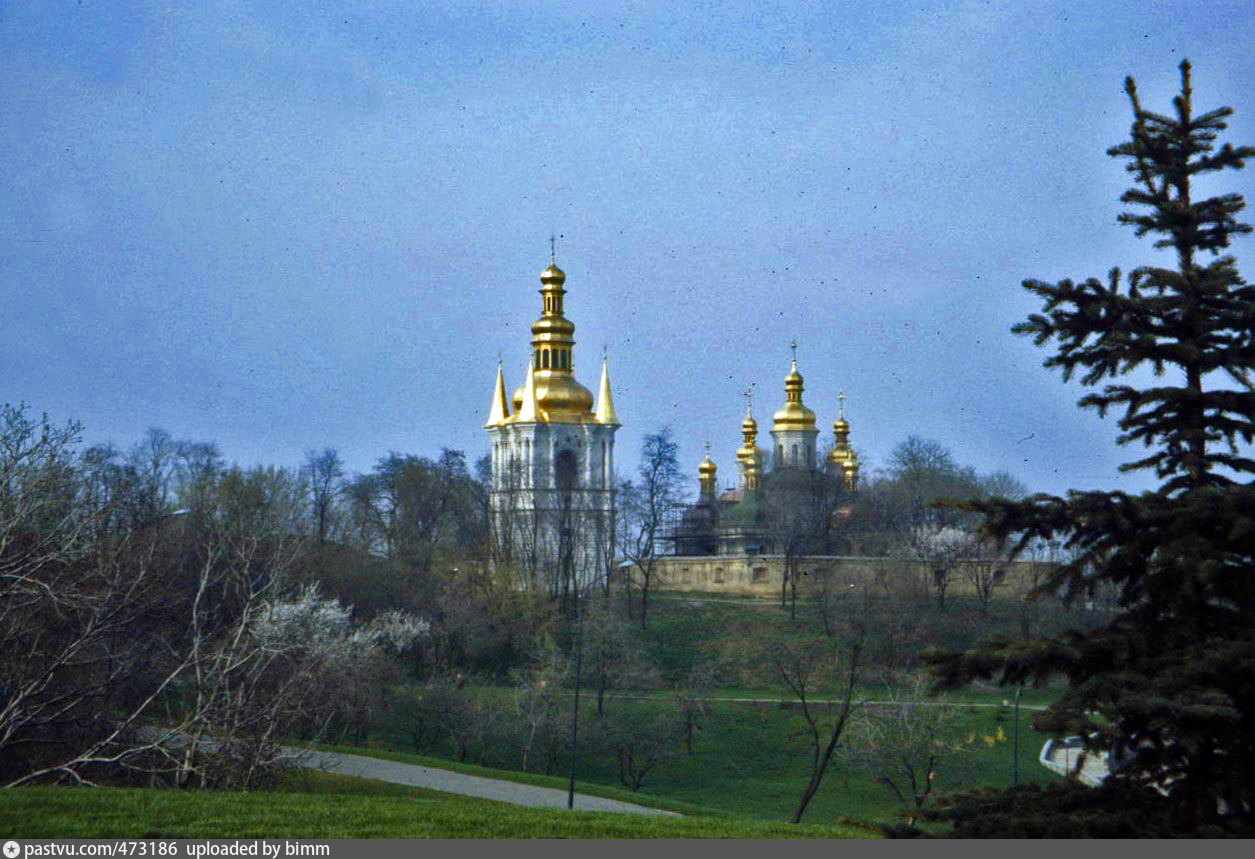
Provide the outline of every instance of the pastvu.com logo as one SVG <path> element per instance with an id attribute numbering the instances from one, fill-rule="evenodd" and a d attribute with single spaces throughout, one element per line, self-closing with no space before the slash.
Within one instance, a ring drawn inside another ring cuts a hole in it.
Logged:
<path id="1" fill-rule="evenodd" d="M 3 849 L 3 854 L 6 859 L 16 859 L 21 851 L 19 845 L 16 841 L 11 840 L 4 842 Z"/>

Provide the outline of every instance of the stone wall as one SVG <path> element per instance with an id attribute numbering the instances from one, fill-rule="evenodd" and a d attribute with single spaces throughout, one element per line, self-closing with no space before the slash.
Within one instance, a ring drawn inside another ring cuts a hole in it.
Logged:
<path id="1" fill-rule="evenodd" d="M 657 560 L 652 588 L 669 591 L 713 593 L 770 598 L 780 595 L 786 559 L 778 555 L 730 555 L 726 556 L 668 556 Z M 913 592 L 925 595 L 931 593 L 932 567 L 926 562 L 881 557 L 807 556 L 798 561 L 802 576 L 798 595 L 808 595 L 818 589 L 826 577 L 829 587 L 849 587 L 871 586 L 899 596 Z M 1031 561 L 963 561 L 951 572 L 947 596 L 975 596 L 976 590 L 970 576 L 973 571 L 982 571 L 987 575 L 997 569 L 1005 570 L 1005 578 L 994 592 L 996 597 L 1022 596 L 1050 569 L 1048 564 Z"/>

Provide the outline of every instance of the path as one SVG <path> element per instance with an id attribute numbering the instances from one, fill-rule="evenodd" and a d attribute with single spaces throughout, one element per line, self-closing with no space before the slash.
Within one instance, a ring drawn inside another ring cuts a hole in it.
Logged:
<path id="1" fill-rule="evenodd" d="M 289 749 L 302 767 L 352 776 L 361 777 L 532 807 L 567 808 L 568 791 L 464 774 L 431 767 L 334 752 L 307 752 Z M 680 816 L 676 813 L 620 801 L 576 793 L 574 809 L 584 811 L 602 811 Z"/>
<path id="2" fill-rule="evenodd" d="M 952 700 L 937 701 L 932 700 L 899 701 L 860 699 L 854 699 L 853 704 L 864 706 L 943 706 L 959 709 L 968 707 L 979 708 L 1014 708 L 1010 702 L 999 703 Z M 700 696 L 692 699 L 710 703 L 739 703 L 798 706 L 798 698 L 772 697 L 742 697 Z M 642 693 L 620 693 L 615 697 L 638 700 L 667 700 L 661 696 Z M 823 705 L 836 705 L 844 703 L 844 699 L 808 698 L 808 704 Z M 1048 708 L 1044 705 L 1034 705 L 1022 703 L 1018 706 L 1023 710 L 1043 711 Z M 595 700 L 595 694 L 581 692 L 581 700 Z"/>

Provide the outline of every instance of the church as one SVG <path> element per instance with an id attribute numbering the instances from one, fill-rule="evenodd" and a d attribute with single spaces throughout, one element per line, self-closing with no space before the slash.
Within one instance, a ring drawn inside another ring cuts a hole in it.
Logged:
<path id="1" fill-rule="evenodd" d="M 504 368 L 499 362 L 485 428 L 491 441 L 490 523 L 497 567 L 517 577 L 517 586 L 564 600 L 622 565 L 615 546 L 614 441 L 620 424 L 613 399 L 607 358 L 602 359 L 597 397 L 576 379 L 575 325 L 565 316 L 566 276 L 553 258 L 540 276 L 540 317 L 531 325 L 531 346 L 520 386 L 508 397 Z M 656 560 L 656 586 L 662 589 L 767 596 L 780 595 L 782 582 L 803 580 L 815 587 L 852 587 L 890 575 L 927 581 L 932 572 L 924 561 L 858 556 L 842 535 L 858 502 L 860 459 L 850 443 L 850 427 L 841 393 L 831 449 L 821 458 L 816 415 L 804 402 L 804 386 L 794 343 L 792 365 L 784 380 L 784 402 L 772 417 L 770 455 L 758 446 L 759 431 L 750 390 L 737 453 L 738 485 L 720 494 L 716 466 L 708 452 L 698 467 L 697 503 L 678 510 L 659 549 L 668 553 Z M 1027 563 L 998 561 L 1010 571 Z"/>
<path id="2" fill-rule="evenodd" d="M 785 403 L 773 414 L 772 429 L 771 472 L 764 473 L 765 452 L 756 444 L 759 430 L 752 408 L 752 391 L 744 392 L 748 402 L 746 416 L 741 424 L 742 442 L 735 455 L 740 470 L 738 487 L 722 494 L 717 493 L 717 467 L 707 454 L 698 467 L 698 502 L 684 512 L 673 532 L 674 554 L 681 556 L 731 555 L 761 555 L 781 551 L 781 530 L 828 532 L 831 522 L 805 521 L 816 516 L 837 516 L 858 490 L 859 458 L 849 442 L 850 426 L 844 415 L 844 393 L 840 395 L 839 418 L 833 423 L 834 445 L 821 465 L 818 454 L 816 415 L 803 401 L 804 379 L 799 371 L 794 343 L 794 358 L 784 383 Z"/>
<path id="3" fill-rule="evenodd" d="M 531 325 L 531 350 L 521 385 L 507 400 L 504 369 L 499 362 L 486 429 L 491 439 L 490 523 L 498 561 L 517 573 L 520 587 L 545 589 L 552 597 L 565 597 L 610 569 L 614 559 L 614 435 L 620 424 L 614 407 L 607 359 L 603 358 L 597 399 L 575 376 L 575 325 L 564 315 L 565 275 L 554 260 L 540 275 L 541 316 Z"/>
<path id="4" fill-rule="evenodd" d="M 531 348 L 521 384 L 508 398 L 504 367 L 499 363 L 485 429 L 491 438 L 490 520 L 498 563 L 515 572 L 520 587 L 543 589 L 560 598 L 613 568 L 615 560 L 614 436 L 620 424 L 614 405 L 607 359 L 603 358 L 597 397 L 576 379 L 575 326 L 565 315 L 566 276 L 553 259 L 540 276 L 540 316 L 531 326 Z M 717 468 L 707 455 L 698 468 L 700 493 L 696 504 L 684 510 L 668 535 L 668 550 L 676 556 L 761 556 L 777 550 L 768 515 L 774 500 L 819 494 L 847 499 L 858 489 L 859 459 L 849 442 L 850 426 L 844 415 L 844 394 L 831 452 L 819 463 L 815 413 L 803 402 L 804 384 L 794 349 L 793 363 L 784 383 L 785 404 L 773 416 L 771 470 L 764 475 L 765 453 L 757 446 L 758 424 L 753 415 L 751 391 L 737 456 L 740 486 L 722 494 L 717 493 Z"/>

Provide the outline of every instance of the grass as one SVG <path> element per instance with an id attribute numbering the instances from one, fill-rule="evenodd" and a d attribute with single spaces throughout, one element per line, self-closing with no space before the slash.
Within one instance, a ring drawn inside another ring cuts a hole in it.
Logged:
<path id="1" fill-rule="evenodd" d="M 618 763 L 611 755 L 591 753 L 587 743 L 578 763 L 579 792 L 677 811 L 693 816 L 721 815 L 767 821 L 788 820 L 807 777 L 808 748 L 803 733 L 804 724 L 794 708 L 777 704 L 728 703 L 712 703 L 712 717 L 697 738 L 693 756 L 682 753 L 653 771 L 638 794 L 618 787 Z M 975 738 L 968 751 L 955 756 L 940 769 L 937 792 L 954 792 L 982 786 L 1008 786 L 1013 768 L 1013 729 L 1011 709 L 960 706 L 953 739 Z M 808 820 L 829 825 L 847 818 L 892 823 L 899 810 L 891 794 L 855 762 L 838 756 L 806 816 Z M 566 788 L 565 778 L 487 768 L 392 750 L 339 747 L 333 749 L 548 787 Z M 1045 782 L 1057 778 L 1035 762 L 1044 737 L 1031 729 L 1031 712 L 1020 710 L 1020 770 L 1022 782 Z M 608 705 L 644 717 L 667 704 L 653 699 L 617 699 Z M 376 742 L 404 749 L 406 738 L 383 727 Z M 590 707 L 583 722 L 582 736 L 592 737 L 594 721 Z M 1000 734 L 1006 739 L 986 743 Z M 505 764 L 513 758 L 497 756 Z"/>
<path id="2" fill-rule="evenodd" d="M 716 702 L 691 755 L 682 754 L 653 771 L 639 794 L 619 787 L 617 762 L 611 755 L 583 752 L 578 763 L 579 792 L 679 812 L 686 818 L 531 809 L 404 786 L 321 773 L 293 774 L 277 791 L 242 794 L 126 789 L 30 788 L 0 791 L 0 837 L 131 837 L 158 834 L 180 837 L 481 837 L 694 838 L 859 837 L 868 832 L 842 823 L 851 819 L 892 823 L 899 812 L 890 793 L 854 761 L 838 756 L 807 814 L 808 826 L 787 825 L 807 774 L 808 750 L 797 711 L 785 705 Z M 688 594 L 656 600 L 642 645 L 672 680 L 681 677 L 737 619 L 773 617 L 801 634 L 814 627 L 801 604 L 796 624 L 774 604 L 754 600 L 707 602 Z M 1013 697 L 1010 689 L 967 688 L 949 696 L 962 707 L 956 733 L 977 738 L 968 751 L 953 758 L 940 769 L 937 793 L 1009 784 L 1013 750 L 1009 741 L 985 743 L 983 737 L 1014 735 L 1010 707 L 969 707 L 962 704 L 998 704 Z M 409 731 L 413 695 L 401 694 L 372 734 L 372 748 L 320 747 L 563 790 L 566 778 L 485 767 L 397 751 L 413 747 Z M 1031 710 L 1020 710 L 1020 770 L 1022 782 L 1046 782 L 1056 778 L 1035 762 L 1043 737 L 1030 729 Z M 947 643 L 968 641 L 979 631 L 963 627 L 977 615 L 958 606 L 937 621 Z M 612 699 L 608 707 L 646 716 L 667 705 L 665 692 L 638 699 Z M 791 698 L 779 688 L 729 686 L 712 693 L 713 698 Z M 1025 690 L 1020 703 L 1032 707 L 1050 702 L 1055 690 Z M 510 766 L 517 757 L 507 744 L 494 748 L 491 762 Z M 581 737 L 593 737 L 593 707 L 583 708 Z M 504 703 L 513 693 L 501 687 L 475 691 Z M 868 700 L 883 699 L 884 689 L 870 684 L 859 691 Z"/>
<path id="3" fill-rule="evenodd" d="M 870 838 L 868 831 L 850 826 L 792 826 L 706 817 L 681 818 L 528 808 L 370 780 L 319 773 L 294 774 L 279 790 L 266 792 L 208 792 L 131 788 L 82 788 L 46 787 L 10 789 L 0 792 L 0 837 L 34 838 L 527 838 Z"/>
<path id="4" fill-rule="evenodd" d="M 799 713 L 784 704 L 756 703 L 713 702 L 713 717 L 698 737 L 694 755 L 682 754 L 651 772 L 639 794 L 620 789 L 617 760 L 607 754 L 590 753 L 591 742 L 585 740 L 578 767 L 579 791 L 701 815 L 713 813 L 764 820 L 785 820 L 790 816 L 807 777 L 809 754 Z M 649 629 L 641 644 L 672 679 L 679 677 L 749 611 L 755 618 L 778 617 L 781 627 L 805 634 L 816 627 L 803 613 L 813 609 L 801 603 L 796 623 L 771 602 L 726 600 L 701 602 L 692 595 L 668 596 L 653 602 Z M 1014 690 L 984 686 L 958 690 L 947 697 L 962 708 L 954 739 L 976 738 L 967 751 L 942 766 L 937 782 L 937 794 L 1011 784 L 1014 728 L 1012 708 L 999 706 L 1014 697 Z M 836 759 L 806 819 L 826 824 L 850 818 L 892 823 L 899 812 L 894 796 L 855 761 Z M 476 767 L 450 765 L 451 749 L 439 746 L 429 752 L 445 760 L 403 755 L 414 748 L 409 729 L 413 703 L 403 694 L 372 734 L 375 755 L 488 774 Z M 1053 689 L 1027 689 L 1022 694 L 1020 716 L 1020 782 L 1045 782 L 1057 778 L 1035 762 L 1044 737 L 1031 729 L 1032 709 L 1048 703 L 1059 693 Z M 965 624 L 987 616 L 956 599 L 944 614 L 929 608 L 929 617 L 944 625 L 947 637 L 971 639 L 1008 620 L 997 617 L 1003 606 L 991 606 L 988 625 L 964 630 Z M 789 691 L 768 686 L 728 686 L 711 693 L 712 698 L 753 698 L 793 700 Z M 666 691 L 612 700 L 608 706 L 646 715 L 668 705 Z M 497 767 L 518 766 L 518 757 L 508 741 L 497 740 L 486 762 Z M 564 779 L 541 775 L 495 771 L 497 777 L 562 788 Z M 593 738 L 596 729 L 591 707 L 583 707 L 580 737 Z M 861 697 L 873 701 L 887 698 L 885 687 L 867 683 L 858 690 Z M 510 690 L 491 687 L 476 692 L 504 704 Z M 983 739 L 1000 735 L 1006 739 L 988 744 Z M 472 750 L 470 760 L 478 760 L 478 750 Z"/>

